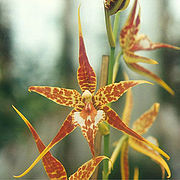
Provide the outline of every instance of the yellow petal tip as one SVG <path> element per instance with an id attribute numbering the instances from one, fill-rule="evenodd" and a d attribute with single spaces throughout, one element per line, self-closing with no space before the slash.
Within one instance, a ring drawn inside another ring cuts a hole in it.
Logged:
<path id="1" fill-rule="evenodd" d="M 82 36 L 82 31 L 80 17 L 80 6 L 79 4 L 78 11 L 78 22 L 79 32 L 79 36 Z"/>
<path id="2" fill-rule="evenodd" d="M 15 178 L 19 178 L 23 176 L 21 175 L 17 176 L 12 176 Z"/>

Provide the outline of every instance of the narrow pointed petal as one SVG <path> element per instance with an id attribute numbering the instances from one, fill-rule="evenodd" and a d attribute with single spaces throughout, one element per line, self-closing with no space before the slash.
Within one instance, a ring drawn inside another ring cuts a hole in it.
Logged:
<path id="1" fill-rule="evenodd" d="M 79 66 L 77 74 L 77 77 L 79 85 L 83 93 L 85 90 L 89 90 L 92 94 L 95 91 L 96 87 L 96 75 L 93 69 L 90 65 L 87 57 L 84 42 L 82 32 L 80 20 L 80 14 L 78 10 L 78 15 L 79 19 L 78 24 L 79 22 Z"/>
<path id="2" fill-rule="evenodd" d="M 126 63 L 138 63 L 138 62 L 150 64 L 158 64 L 158 62 L 152 59 L 147 58 L 142 56 L 137 55 L 132 52 L 128 51 L 125 51 L 123 55 L 123 57 Z"/>
<path id="3" fill-rule="evenodd" d="M 122 81 L 118 83 L 114 83 L 103 87 L 98 90 L 94 97 L 94 103 L 97 108 L 103 105 L 116 101 L 130 88 L 135 86 L 139 84 L 146 83 L 152 84 L 147 81 L 139 80 L 132 80 L 130 81 Z"/>
<path id="4" fill-rule="evenodd" d="M 95 170 L 96 168 L 102 160 L 107 159 L 109 159 L 105 156 L 99 156 L 97 157 L 92 159 L 82 165 L 74 174 L 69 177 L 69 180 L 89 180 L 89 179 Z"/>
<path id="5" fill-rule="evenodd" d="M 133 8 L 132 8 L 130 13 L 126 21 L 125 26 L 129 25 L 133 25 L 136 15 L 137 5 L 138 0 L 135 0 L 133 6 Z"/>
<path id="6" fill-rule="evenodd" d="M 180 50 L 180 47 L 174 46 L 169 44 L 161 43 L 152 43 L 151 49 L 149 50 L 152 50 L 160 48 L 169 48 L 177 50 Z"/>
<path id="7" fill-rule="evenodd" d="M 133 101 L 132 92 L 131 88 L 129 88 L 126 94 L 125 106 L 123 112 L 122 120 L 128 127 L 130 119 L 132 111 Z M 125 79 L 126 81 L 129 80 L 129 79 L 126 73 L 125 75 Z"/>
<path id="8" fill-rule="evenodd" d="M 171 175 L 171 173 L 169 168 L 167 164 L 163 158 L 155 151 L 152 149 L 148 147 L 143 143 L 133 138 L 129 138 L 129 145 L 134 149 L 139 152 L 144 154 L 148 156 L 158 163 L 159 164 L 164 168 L 165 168 L 165 169 L 168 174 L 168 179 Z"/>
<path id="9" fill-rule="evenodd" d="M 132 129 L 136 132 L 141 135 L 147 132 L 148 130 L 151 126 L 155 120 L 158 114 L 160 105 L 159 103 L 154 103 L 156 104 L 153 104 L 151 108 L 141 115 L 140 118 L 139 118 L 133 123 L 133 127 Z"/>
<path id="10" fill-rule="evenodd" d="M 124 50 L 130 50 L 134 45 L 135 39 L 136 41 L 136 36 L 139 30 L 140 26 L 140 7 L 139 10 L 138 14 L 136 17 L 137 1 L 138 0 L 135 0 L 134 3 L 133 7 L 125 24 L 122 29 L 120 33 L 120 45 L 124 52 Z"/>
<path id="11" fill-rule="evenodd" d="M 163 43 L 155 43 L 150 40 L 147 35 L 141 34 L 137 36 L 136 37 L 136 41 L 135 39 L 134 45 L 131 49 L 131 51 L 147 50 L 154 50 L 160 48 L 169 48 L 177 50 L 180 50 L 180 47 L 175 46 Z"/>
<path id="12" fill-rule="evenodd" d="M 92 104 L 90 104 L 89 107 L 88 112 L 85 108 L 80 112 L 75 112 L 74 115 L 74 124 L 78 125 L 82 128 L 81 129 L 83 135 L 86 139 L 88 143 L 92 153 L 93 157 L 95 156 L 94 143 L 95 138 L 98 128 L 98 124 L 103 121 L 104 121 L 105 117 L 105 113 L 101 110 L 98 110 L 98 111 L 94 108 Z"/>
<path id="13" fill-rule="evenodd" d="M 146 144 L 161 154 L 169 160 L 170 159 L 169 155 L 168 155 L 158 147 L 153 144 L 141 136 L 131 129 L 126 126 L 122 121 L 116 112 L 111 109 L 111 108 L 107 106 L 103 106 L 102 109 L 105 112 L 107 121 L 111 126 L 121 131 L 122 131 L 130 136 L 132 136 L 132 137 L 137 139 Z"/>
<path id="14" fill-rule="evenodd" d="M 129 68 L 137 73 L 142 75 L 145 76 L 146 76 L 151 79 L 155 81 L 156 82 L 171 94 L 174 95 L 174 91 L 161 79 L 156 75 L 150 71 L 139 65 L 135 63 L 129 63 L 127 64 Z"/>
<path id="15" fill-rule="evenodd" d="M 49 178 L 52 179 L 67 180 L 67 176 L 66 171 L 63 165 L 49 152 L 42 158 L 44 168 Z M 31 132 L 33 136 L 37 146 L 40 153 L 46 148 L 42 141 L 41 140 L 39 136 L 33 127 L 27 119 L 13 106 L 14 109 L 18 114 L 24 121 L 28 127 Z"/>
<path id="16" fill-rule="evenodd" d="M 29 167 L 28 169 L 27 169 L 21 174 L 17 176 L 13 176 L 17 178 L 18 178 L 22 177 L 28 173 L 41 159 L 45 156 L 45 154 L 49 152 L 52 147 L 53 147 L 61 140 L 66 136 L 72 132 L 77 126 L 73 124 L 73 118 L 72 114 L 77 111 L 73 110 L 72 110 L 70 114 L 68 115 L 61 128 L 55 137 L 51 142 L 41 153 Z"/>
<path id="17" fill-rule="evenodd" d="M 58 104 L 70 107 L 75 107 L 82 106 L 83 104 L 82 99 L 81 101 L 81 96 L 76 90 L 72 90 L 68 89 L 55 87 L 41 86 L 32 86 L 27 89 L 31 92 L 32 91 L 37 93 L 57 103 Z"/>
<path id="18" fill-rule="evenodd" d="M 133 180 L 139 180 L 139 168 L 137 166 L 134 170 L 134 175 Z"/>
<path id="19" fill-rule="evenodd" d="M 127 180 L 129 179 L 129 171 L 128 156 L 128 141 L 124 141 L 122 147 L 120 160 L 121 164 L 121 175 L 122 179 Z"/>

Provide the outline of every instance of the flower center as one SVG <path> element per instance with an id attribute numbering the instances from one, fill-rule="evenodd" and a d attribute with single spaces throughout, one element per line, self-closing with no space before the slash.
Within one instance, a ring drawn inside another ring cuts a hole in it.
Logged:
<path id="1" fill-rule="evenodd" d="M 82 95 L 82 99 L 85 104 L 88 104 L 92 102 L 92 95 L 90 91 L 89 90 L 85 90 L 83 94 Z"/>

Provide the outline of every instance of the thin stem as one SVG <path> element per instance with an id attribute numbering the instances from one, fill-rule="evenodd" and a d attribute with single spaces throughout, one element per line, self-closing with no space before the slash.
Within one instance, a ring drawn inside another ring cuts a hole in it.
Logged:
<path id="1" fill-rule="evenodd" d="M 105 17 L 106 27 L 108 39 L 110 46 L 115 48 L 116 45 L 113 32 L 112 29 L 110 17 L 106 8 L 105 9 Z"/>
<path id="2" fill-rule="evenodd" d="M 110 19 L 110 15 L 108 13 L 106 9 L 105 10 L 105 14 L 106 26 L 108 38 L 110 46 L 110 55 L 108 71 L 108 84 L 111 84 L 113 80 L 113 71 L 115 60 L 115 54 L 116 40 L 118 31 L 119 21 L 119 12 L 116 16 L 115 14 L 114 28 L 112 32 L 112 27 Z M 108 157 L 109 157 L 109 148 L 110 140 L 110 136 L 109 134 L 104 136 L 104 155 Z M 103 163 L 103 180 L 107 180 L 109 175 L 108 161 L 106 160 L 104 160 Z M 107 127 L 110 128 L 108 124 L 107 123 Z M 111 105 L 110 103 L 109 106 Z"/>
<path id="3" fill-rule="evenodd" d="M 119 68 L 119 60 L 120 58 L 123 53 L 124 52 L 120 51 L 117 56 L 116 56 L 114 65 L 113 69 L 113 73 L 112 82 L 113 84 L 115 82 L 116 78 Z"/>
<path id="4" fill-rule="evenodd" d="M 103 55 L 102 58 L 101 68 L 100 77 L 99 88 L 100 88 L 106 85 L 107 81 L 108 74 L 108 70 L 109 56 L 105 55 Z M 101 152 L 101 147 L 102 135 L 100 131 L 98 131 L 96 135 L 95 142 L 95 156 L 99 156 Z M 98 179 L 98 170 L 99 166 L 98 166 L 95 171 L 91 177 L 92 180 L 94 179 Z"/>
<path id="5" fill-rule="evenodd" d="M 112 82 L 113 70 L 114 62 L 114 58 L 115 48 L 113 47 L 111 47 L 111 52 L 109 61 L 108 76 L 108 84 L 111 84 Z M 109 153 L 110 136 L 111 135 L 108 135 L 110 134 L 104 136 L 104 155 L 108 157 L 109 157 L 110 154 Z M 108 170 L 109 172 L 108 167 L 108 160 L 104 160 L 103 163 L 103 180 L 107 180 L 109 175 Z M 110 128 L 108 124 L 107 123 L 107 127 Z M 110 104 L 109 105 L 110 107 Z"/>
<path id="6" fill-rule="evenodd" d="M 104 155 L 108 157 L 109 157 L 109 142 L 110 140 L 109 135 L 110 134 L 104 136 Z M 103 180 L 107 180 L 109 175 L 108 170 L 108 160 L 104 160 L 103 163 Z M 109 125 L 107 123 L 107 125 L 109 129 Z"/>
<path id="7" fill-rule="evenodd" d="M 111 84 L 112 82 L 113 73 L 113 69 L 115 61 L 114 55 L 115 51 L 115 48 L 111 47 L 111 51 L 109 63 L 108 77 L 108 84 Z"/>
<path id="8" fill-rule="evenodd" d="M 117 35 L 119 27 L 119 26 L 120 12 L 118 12 L 115 16 L 113 28 L 114 39 L 116 40 L 117 39 Z"/>
<path id="9" fill-rule="evenodd" d="M 124 141 L 129 137 L 125 134 L 125 135 L 122 136 L 119 140 L 116 146 L 116 147 L 113 152 L 110 159 L 112 161 L 109 161 L 109 175 L 111 172 L 111 168 L 112 170 L 113 165 L 115 162 L 121 150 L 122 145 Z"/>

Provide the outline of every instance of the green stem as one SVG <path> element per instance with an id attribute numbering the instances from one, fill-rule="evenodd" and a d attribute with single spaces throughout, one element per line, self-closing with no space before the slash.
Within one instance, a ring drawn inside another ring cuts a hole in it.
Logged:
<path id="1" fill-rule="evenodd" d="M 113 74 L 112 79 L 112 83 L 114 83 L 116 79 L 117 74 L 119 69 L 119 60 L 121 56 L 123 53 L 121 50 L 116 57 L 115 60 L 115 62 L 113 68 Z"/>
<path id="2" fill-rule="evenodd" d="M 109 135 L 110 134 L 104 136 L 104 155 L 108 157 L 109 157 L 109 143 L 110 137 L 109 139 Z M 107 180 L 109 175 L 108 170 L 108 161 L 110 160 L 104 160 L 103 163 L 103 180 Z M 109 127 L 109 125 L 107 124 L 108 129 Z"/>
<path id="3" fill-rule="evenodd" d="M 108 84 L 111 84 L 113 79 L 113 71 L 115 60 L 115 54 L 116 40 L 118 31 L 119 21 L 119 16 L 120 14 L 118 12 L 116 16 L 115 14 L 114 28 L 112 32 L 111 20 L 110 22 L 110 17 L 106 9 L 105 10 L 105 14 L 106 26 L 107 32 L 109 43 L 111 48 L 110 49 L 110 56 L 108 70 Z M 110 156 L 109 152 L 110 136 L 109 134 L 104 136 L 104 155 L 108 157 Z M 103 172 L 102 177 L 103 175 L 103 180 L 108 180 L 109 172 L 108 164 L 108 160 L 104 160 L 103 163 Z M 107 123 L 107 127 L 110 128 L 108 124 Z M 111 105 L 110 103 L 109 106 Z"/>
<path id="4" fill-rule="evenodd" d="M 111 52 L 109 61 L 108 74 L 108 84 L 111 84 L 112 82 L 113 72 L 113 68 L 115 60 L 114 56 L 115 50 L 115 48 L 113 47 L 111 47 Z M 105 135 L 104 138 L 104 155 L 108 157 L 110 156 L 109 151 L 109 146 L 110 142 L 109 138 L 110 140 L 110 135 L 108 134 L 109 135 Z M 108 170 L 109 172 L 108 164 L 108 160 L 104 160 L 103 163 L 103 180 L 107 180 L 109 175 Z M 110 128 L 108 124 L 107 123 L 107 127 Z M 109 105 L 110 107 L 110 104 Z"/>
<path id="5" fill-rule="evenodd" d="M 117 39 L 117 35 L 119 27 L 119 26 L 120 12 L 118 12 L 115 16 L 113 28 L 114 39 L 116 40 Z"/>
<path id="6" fill-rule="evenodd" d="M 110 17 L 106 8 L 105 9 L 105 17 L 106 27 L 108 39 L 110 46 L 115 48 L 116 45 L 114 35 L 112 29 Z"/>
<path id="7" fill-rule="evenodd" d="M 119 140 L 116 146 L 116 147 L 113 152 L 110 159 L 112 161 L 109 161 L 109 173 L 111 173 L 111 170 L 119 154 L 120 153 L 123 142 L 128 139 L 128 134 L 127 136 L 126 134 L 122 136 Z"/>
<path id="8" fill-rule="evenodd" d="M 109 60 L 108 74 L 108 84 L 111 84 L 112 82 L 113 73 L 113 69 L 115 61 L 114 55 L 115 51 L 115 48 L 111 47 L 110 59 Z"/>

